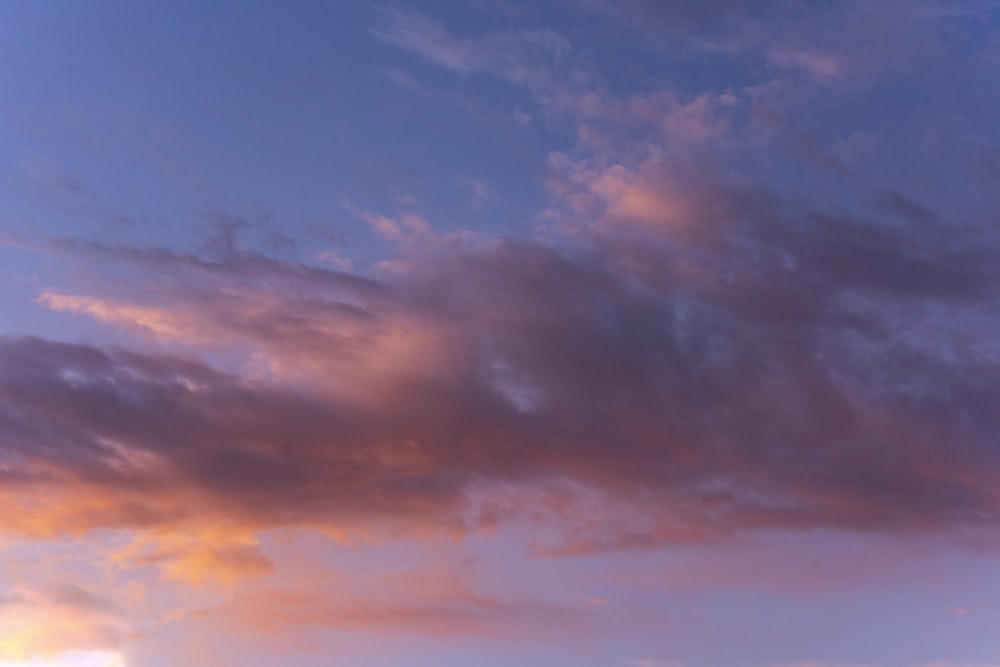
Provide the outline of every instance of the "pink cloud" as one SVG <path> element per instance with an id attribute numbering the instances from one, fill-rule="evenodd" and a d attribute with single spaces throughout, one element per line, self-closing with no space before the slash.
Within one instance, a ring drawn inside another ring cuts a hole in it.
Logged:
<path id="1" fill-rule="evenodd" d="M 0 665 L 5 660 L 28 660 L 41 656 L 52 656 L 69 651 L 113 651 L 129 633 L 129 624 L 122 611 L 110 602 L 79 586 L 64 585 L 41 589 L 18 586 L 9 589 L 0 599 Z"/>
<path id="2" fill-rule="evenodd" d="M 149 334 L 187 354 L 210 353 L 215 344 L 246 351 L 249 365 L 226 372 L 182 358 L 23 340 L 6 342 L 4 400 L 20 410 L 7 418 L 8 430 L 28 445 L 18 474 L 37 481 L 9 488 L 10 503 L 91 488 L 85 503 L 50 502 L 51 511 L 11 530 L 151 526 L 198 515 L 259 528 L 291 526 L 412 532 L 475 530 L 492 489 L 512 486 L 544 500 L 531 506 L 515 501 L 495 517 L 543 513 L 561 530 L 541 551 L 552 554 L 649 547 L 672 541 L 697 541 L 747 530 L 825 528 L 868 531 L 939 530 L 988 524 L 996 508 L 988 470 L 972 464 L 975 436 L 949 416 L 947 399 L 932 391 L 940 371 L 932 348 L 916 350 L 904 365 L 859 364 L 853 337 L 894 326 L 893 311 L 864 315 L 840 297 L 842 289 L 886 290 L 908 300 L 932 283 L 944 299 L 988 280 L 974 261 L 960 267 L 925 265 L 899 246 L 926 242 L 914 237 L 875 242 L 849 221 L 829 220 L 808 234 L 773 221 L 770 208 L 745 194 L 705 183 L 673 213 L 697 253 L 647 254 L 654 245 L 603 232 L 585 236 L 593 249 L 575 254 L 531 243 L 441 246 L 428 255 L 400 255 L 379 278 L 363 278 L 238 252 L 225 261 L 135 249 L 92 249 L 115 262 L 153 267 L 165 278 L 104 296 L 45 295 L 42 302 Z M 589 184 L 641 221 L 638 239 L 672 237 L 659 185 L 675 175 L 653 162 L 638 186 L 626 169 L 595 171 Z M 735 238 L 738 223 L 786 250 L 761 258 Z M 967 408 L 989 423 L 978 384 L 969 386 Z M 916 372 L 925 391 L 915 397 L 904 374 Z M 963 378 L 990 386 L 988 376 L 970 369 Z M 649 187 L 651 200 L 631 199 L 632 190 Z M 937 442 L 966 442 L 946 455 Z M 743 209 L 743 220 L 734 224 L 726 212 Z M 889 380 L 871 377 L 874 367 L 891 374 Z M 574 508 L 593 506 L 582 521 Z M 74 451 L 67 459 L 44 452 Z"/>

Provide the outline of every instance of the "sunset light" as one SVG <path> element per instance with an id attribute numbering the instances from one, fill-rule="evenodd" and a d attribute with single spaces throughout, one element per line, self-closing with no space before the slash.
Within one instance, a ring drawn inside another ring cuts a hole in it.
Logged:
<path id="1" fill-rule="evenodd" d="M 21 661 L 4 660 L 0 659 L 0 667 L 126 667 L 119 655 L 107 652 L 72 651 L 49 657 L 42 657 Z"/>
<path id="2" fill-rule="evenodd" d="M 443 667 L 1000 667 L 1000 0 L 0 0 L 0 667 Z"/>

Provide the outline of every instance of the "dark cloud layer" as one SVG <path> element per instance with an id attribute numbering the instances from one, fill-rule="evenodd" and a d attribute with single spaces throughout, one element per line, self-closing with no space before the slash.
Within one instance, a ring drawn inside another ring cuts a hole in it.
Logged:
<path id="1" fill-rule="evenodd" d="M 552 506 L 574 548 L 652 544 L 665 539 L 700 539 L 748 529 L 837 528 L 888 531 L 934 531 L 995 522 L 995 411 L 1000 385 L 988 329 L 970 328 L 951 312 L 975 307 L 997 290 L 989 252 L 928 221 L 901 227 L 820 216 L 784 221 L 745 210 L 742 221 L 719 222 L 701 259 L 672 251 L 657 228 L 638 238 L 597 236 L 574 251 L 526 242 L 497 242 L 476 248 L 446 247 L 394 261 L 379 280 L 352 277 L 237 250 L 213 259 L 133 248 L 73 247 L 160 277 L 141 286 L 109 288 L 103 297 L 50 296 L 51 304 L 148 332 L 192 350 L 221 343 L 243 347 L 266 361 L 267 372 L 247 377 L 186 358 L 27 339 L 3 339 L 0 350 L 5 495 L 30 497 L 44 489 L 91 488 L 111 501 L 52 530 L 158 525 L 205 512 L 254 526 L 378 524 L 424 529 L 470 527 L 491 515 L 530 514 L 531 507 L 489 505 L 493 488 L 571 488 L 580 501 L 594 493 L 633 513 L 586 520 L 555 501 Z M 28 530 L 15 512 L 7 528 Z"/>
<path id="2" fill-rule="evenodd" d="M 992 232 L 991 145 L 971 121 L 902 107 L 893 119 L 867 109 L 866 93 L 907 69 L 919 83 L 941 81 L 916 66 L 925 59 L 955 65 L 941 26 L 956 13 L 982 21 L 983 5 L 898 4 L 775 2 L 588 3 L 645 29 L 681 30 L 703 52 L 760 55 L 742 83 L 718 90 L 617 92 L 566 36 L 549 30 L 516 30 L 465 38 L 420 13 L 389 8 L 379 14 L 378 38 L 456 74 L 492 76 L 527 91 L 545 117 L 574 131 L 576 148 L 549 154 L 550 215 L 558 222 L 546 241 L 438 235 L 421 216 L 404 209 L 396 219 L 344 205 L 397 244 L 393 256 L 368 275 L 328 270 L 295 258 L 293 239 L 273 237 L 271 255 L 240 245 L 248 221 L 217 212 L 209 217 L 216 234 L 202 253 L 81 241 L 48 242 L 37 248 L 84 264 L 78 292 L 45 290 L 38 303 L 55 310 L 90 316 L 137 336 L 131 350 L 17 337 L 0 339 L 0 521 L 10 533 L 47 534 L 103 528 L 164 528 L 189 521 L 228 522 L 246 529 L 302 525 L 341 531 L 377 525 L 391 531 L 467 530 L 517 516 L 546 517 L 560 526 L 563 551 L 714 538 L 745 530 L 826 528 L 884 532 L 937 531 L 996 523 L 998 359 L 996 234 Z M 960 96 L 940 109 L 961 108 Z"/>

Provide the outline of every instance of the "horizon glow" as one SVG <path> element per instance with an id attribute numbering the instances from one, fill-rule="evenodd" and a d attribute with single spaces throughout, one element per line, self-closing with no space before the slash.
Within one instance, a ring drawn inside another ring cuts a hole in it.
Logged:
<path id="1" fill-rule="evenodd" d="M 113 652 L 91 651 L 72 651 L 61 654 L 47 657 L 38 657 L 27 660 L 0 660 L 0 667 L 125 667 L 121 656 Z"/>

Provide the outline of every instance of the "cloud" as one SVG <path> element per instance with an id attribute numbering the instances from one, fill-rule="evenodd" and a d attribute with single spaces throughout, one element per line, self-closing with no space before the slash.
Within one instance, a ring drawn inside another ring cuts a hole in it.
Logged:
<path id="1" fill-rule="evenodd" d="M 999 424 L 992 405 L 999 395 L 995 256 L 1000 241 L 981 223 L 992 203 L 986 142 L 960 121 L 920 128 L 925 156 L 895 182 L 877 174 L 892 143 L 877 131 L 822 134 L 761 103 L 759 87 L 684 92 L 663 86 L 612 93 L 584 56 L 557 32 L 520 29 L 461 38 L 424 15 L 390 8 L 382 13 L 378 37 L 459 74 L 488 73 L 529 89 L 543 110 L 574 128 L 578 144 L 550 154 L 548 176 L 554 235 L 525 240 L 440 235 L 407 205 L 394 215 L 346 206 L 391 245 L 390 256 L 363 275 L 340 255 L 319 255 L 325 266 L 253 251 L 240 242 L 241 218 L 215 213 L 216 239 L 201 252 L 67 240 L 35 243 L 35 248 L 79 263 L 88 279 L 71 289 L 43 289 L 37 304 L 70 316 L 92 318 L 132 336 L 129 349 L 31 339 L 0 339 L 0 433 L 4 453 L 1 526 L 11 534 L 47 536 L 105 528 L 146 531 L 152 539 L 122 561 L 155 565 L 164 576 L 198 583 L 214 570 L 230 581 L 270 571 L 254 537 L 261 529 L 303 526 L 339 535 L 459 534 L 521 517 L 545 521 L 554 529 L 535 551 L 553 555 L 720 539 L 744 532 L 816 529 L 922 535 L 993 526 L 998 519 L 991 440 Z M 775 68 L 803 70 L 809 77 L 850 77 L 842 43 L 820 40 L 813 47 L 783 32 L 760 55 Z M 374 165 L 366 177 L 393 194 L 416 177 L 406 166 Z M 804 36 L 815 35 L 815 7 L 778 2 L 765 11 L 790 12 Z M 840 22 L 862 31 L 864 9 L 851 3 L 830 9 Z M 730 5 L 687 7 L 671 7 L 699 25 Z M 463 176 L 457 181 L 480 201 L 493 194 L 487 184 Z M 970 178 L 931 178 L 947 162 Z M 769 95 L 801 84 L 786 77 Z M 907 21 L 937 20 L 911 11 Z"/>
<path id="2" fill-rule="evenodd" d="M 160 279 L 128 286 L 109 281 L 107 296 L 46 296 L 42 301 L 140 332 L 185 353 L 177 357 L 16 338 L 0 342 L 3 441 L 17 462 L 4 473 L 21 483 L 4 488 L 8 503 L 39 502 L 30 522 L 19 512 L 5 513 L 7 530 L 41 533 L 103 527 L 153 527 L 197 516 L 259 528 L 296 525 L 346 529 L 380 525 L 387 531 L 472 530 L 496 498 L 515 516 L 526 511 L 503 488 L 535 493 L 562 536 L 542 551 L 565 553 L 707 539 L 746 530 L 823 528 L 902 533 L 994 525 L 997 513 L 992 460 L 981 453 L 997 424 L 991 401 L 1000 391 L 993 369 L 1000 356 L 966 356 L 949 342 L 951 329 L 913 329 L 944 306 L 976 302 L 990 293 L 996 280 L 984 253 L 937 229 L 879 228 L 831 216 L 789 226 L 752 198 L 707 182 L 704 201 L 689 198 L 676 214 L 651 201 L 640 237 L 597 232 L 576 252 L 529 242 L 504 241 L 397 256 L 378 277 L 362 278 L 238 251 L 221 261 L 140 248 L 71 247 Z M 245 350 L 248 365 L 225 372 L 185 356 L 216 345 Z M 661 243 L 676 236 L 673 225 L 656 225 L 659 215 L 695 229 L 685 252 L 665 251 Z M 254 558 L 226 547 L 223 558 L 252 565 Z M 68 502 L 73 489 L 88 489 L 83 503 Z M 974 344 L 995 351 L 984 331 Z M 149 326 L 168 317 L 184 326 Z M 651 182 L 669 176 L 652 169 Z"/>
<path id="3" fill-rule="evenodd" d="M 428 60 L 459 73 L 467 73 L 480 68 L 483 64 L 481 53 L 470 40 L 463 40 L 452 37 L 441 23 L 416 12 L 395 8 L 384 9 L 384 24 L 374 32 L 381 39 L 396 46 L 417 52 Z"/>
<path id="4" fill-rule="evenodd" d="M 378 13 L 377 39 L 411 56 L 407 69 L 381 69 L 390 82 L 427 98 L 453 99 L 427 88 L 419 66 L 443 67 L 451 85 L 498 81 L 512 108 L 491 110 L 544 149 L 526 154 L 547 180 L 546 225 L 527 238 L 485 238 L 482 231 L 440 234 L 415 197 L 442 183 L 422 167 L 383 160 L 360 165 L 350 187 L 364 206 L 342 205 L 378 237 L 376 263 L 347 248 L 306 248 L 274 228 L 217 210 L 203 215 L 214 234 L 195 250 L 86 240 L 40 240 L 19 248 L 56 258 L 70 281 L 40 289 L 34 302 L 55 322 L 94 319 L 116 344 L 0 336 L 0 540 L 114 537 L 99 550 L 107 581 L 143 581 L 161 595 L 135 614 L 163 632 L 165 647 L 181 624 L 292 643 L 325 634 L 409 634 L 442 639 L 552 639 L 571 646 L 603 624 L 630 626 L 648 599 L 724 594 L 769 605 L 778 597 L 926 579 L 921 548 L 974 534 L 996 544 L 1000 358 L 995 181 L 1000 163 L 989 128 L 977 128 L 964 74 L 939 88 L 956 63 L 941 3 L 607 1 L 580 3 L 617 21 L 569 23 L 565 31 L 520 27 L 464 34 L 434 17 L 391 7 Z M 440 572 L 332 573 L 330 564 L 350 549 L 323 549 L 323 571 L 302 573 L 280 557 L 279 534 L 318 533 L 345 546 L 502 530 L 496 562 L 539 556 L 515 575 L 522 592 L 490 589 Z M 0 597 L 0 647 L 9 654 L 115 648 L 128 634 L 122 610 L 90 586 L 19 585 Z M 660 555 L 653 574 L 630 567 L 591 576 L 605 561 L 595 558 L 524 593 L 562 558 L 683 546 Z M 69 175 L 44 176 L 37 193 L 64 213 L 94 214 L 94 194 Z M 471 161 L 444 176 L 473 210 L 496 202 L 494 186 L 455 170 L 491 168 Z M 625 25 L 625 60 L 606 62 L 600 41 L 574 43 L 592 27 L 617 38 Z M 968 627 L 977 615 L 959 621 L 956 595 L 929 606 L 938 619 Z M 636 657 L 632 667 L 682 667 L 667 658 Z M 177 663 L 225 664 L 224 658 L 183 656 Z M 660 611 L 643 616 L 664 640 Z M 629 655 L 661 655 L 655 645 L 633 648 Z M 849 667 L 817 660 L 784 667 Z M 505 191 L 504 212 L 519 203 Z"/>
<path id="5" fill-rule="evenodd" d="M 348 637 L 364 642 L 389 635 L 398 640 L 417 637 L 424 641 L 453 643 L 457 638 L 501 645 L 514 639 L 523 645 L 567 641 L 595 635 L 598 616 L 580 600 L 571 604 L 541 590 L 534 593 L 518 592 L 511 582 L 496 582 L 491 586 L 475 559 L 444 558 L 421 565 L 403 565 L 397 547 L 387 546 L 377 553 L 391 554 L 391 558 L 369 557 L 373 551 L 355 553 L 361 559 L 346 567 L 330 562 L 328 551 L 321 562 L 312 563 L 298 550 L 298 567 L 286 567 L 266 579 L 236 584 L 225 597 L 204 598 L 199 603 L 161 615 L 161 625 L 186 626 L 187 631 L 208 633 L 216 637 L 238 637 L 242 643 L 261 648 L 312 646 L 314 650 L 343 651 L 343 638 Z"/>
<path id="6" fill-rule="evenodd" d="M 334 256 L 336 270 L 252 251 L 239 244 L 240 218 L 218 214 L 216 240 L 205 252 L 63 240 L 37 246 L 88 266 L 88 281 L 76 291 L 44 289 L 37 303 L 68 315 L 90 317 L 134 335 L 131 349 L 67 344 L 33 338 L 0 338 L 0 433 L 4 453 L 1 527 L 11 534 L 50 536 L 106 528 L 147 531 L 156 538 L 128 560 L 156 564 L 165 576 L 196 582 L 215 569 L 237 578 L 269 571 L 254 531 L 289 526 L 390 535 L 464 532 L 518 517 L 543 517 L 556 528 L 537 552 L 553 555 L 717 539 L 748 531 L 825 529 L 905 534 L 994 526 L 998 517 L 991 439 L 999 424 L 992 405 L 1000 393 L 995 309 L 997 244 L 973 214 L 942 218 L 933 196 L 867 179 L 850 161 L 850 137 L 817 137 L 761 112 L 746 88 L 687 95 L 668 90 L 611 95 L 564 38 L 550 31 L 517 30 L 462 39 L 423 15 L 389 8 L 377 32 L 381 39 L 458 73 L 487 72 L 528 88 L 572 119 L 580 144 L 551 157 L 552 209 L 561 215 L 563 237 L 539 240 L 441 238 L 422 216 L 350 209 L 396 246 L 393 255 L 365 276 Z M 779 67 L 805 67 L 820 76 L 827 52 L 789 44 L 768 53 Z M 981 180 L 958 192 L 982 209 Z M 183 528 L 177 545 L 164 536 L 175 525 Z M 482 183 L 466 180 L 473 193 L 488 196 Z M 213 535 L 202 550 L 185 545 Z"/>
<path id="7" fill-rule="evenodd" d="M 577 632 L 589 624 L 589 617 L 581 610 L 535 600 L 506 600 L 470 594 L 400 601 L 369 596 L 359 599 L 329 590 L 265 590 L 239 595 L 228 605 L 205 611 L 208 617 L 218 616 L 240 632 L 275 635 L 318 628 L 377 633 L 413 633 L 433 637 L 476 636 L 494 639 L 515 636 L 521 641 L 548 639 Z"/>
<path id="8" fill-rule="evenodd" d="M 419 12 L 390 8 L 382 12 L 382 22 L 374 31 L 376 36 L 387 44 L 418 55 L 428 62 L 464 76 L 477 73 L 495 76 L 529 90 L 547 113 L 561 115 L 579 110 L 584 99 L 591 107 L 598 103 L 599 95 L 591 88 L 604 86 L 603 81 L 580 63 L 581 58 L 564 35 L 549 28 L 533 29 L 525 28 L 460 37 L 448 30 L 444 24 Z M 512 110 L 516 119 L 524 117 Z"/>
<path id="9" fill-rule="evenodd" d="M 838 59 L 834 57 L 811 51 L 798 51 L 776 50 L 768 55 L 769 61 L 779 67 L 802 70 L 817 79 L 823 80 L 836 78 L 840 75 L 842 67 Z"/>
<path id="10" fill-rule="evenodd" d="M 385 240 L 390 242 L 417 241 L 428 237 L 431 233 L 431 229 L 429 223 L 419 215 L 409 211 L 405 211 L 396 217 L 385 216 L 369 211 L 359 209 L 349 204 L 344 204 L 343 207 L 358 216 L 372 227 L 375 232 Z"/>
<path id="11" fill-rule="evenodd" d="M 482 181 L 467 175 L 461 175 L 456 177 L 456 183 L 470 194 L 470 205 L 474 210 L 482 207 L 486 201 L 495 198 L 495 191 L 491 186 Z"/>
<path id="12" fill-rule="evenodd" d="M 183 524 L 170 526 L 169 530 L 144 532 L 123 547 L 109 554 L 107 558 L 110 565 L 128 570 L 151 566 L 159 568 L 163 579 L 201 588 L 210 583 L 218 583 L 231 588 L 236 582 L 246 578 L 269 574 L 274 568 L 273 563 L 260 552 L 258 539 L 247 531 L 225 526 L 199 526 L 193 530 L 183 531 Z"/>
<path id="13" fill-rule="evenodd" d="M 13 587 L 0 600 L 0 660 L 24 660 L 40 656 L 50 656 L 68 651 L 109 651 L 115 649 L 128 633 L 128 624 L 121 610 L 110 602 L 79 586 L 73 585 L 59 585 L 45 588 Z"/>
<path id="14" fill-rule="evenodd" d="M 788 74 L 805 74 L 812 82 L 827 86 L 836 85 L 840 91 L 855 93 L 903 71 L 915 74 L 914 67 L 936 70 L 948 67 L 949 60 L 944 43 L 932 29 L 956 15 L 975 16 L 989 10 L 978 2 L 888 2 L 875 6 L 861 2 L 821 3 L 804 0 L 772 0 L 750 4 L 724 0 L 709 2 L 660 2 L 641 0 L 622 2 L 587 0 L 581 6 L 614 19 L 643 36 L 645 45 L 655 51 L 671 51 L 680 42 L 710 54 L 744 58 L 757 58 Z"/>
<path id="15" fill-rule="evenodd" d="M 631 659 L 625 664 L 635 667 L 684 667 L 684 663 L 677 661 L 669 661 L 650 658 L 640 658 L 638 659 Z"/>

